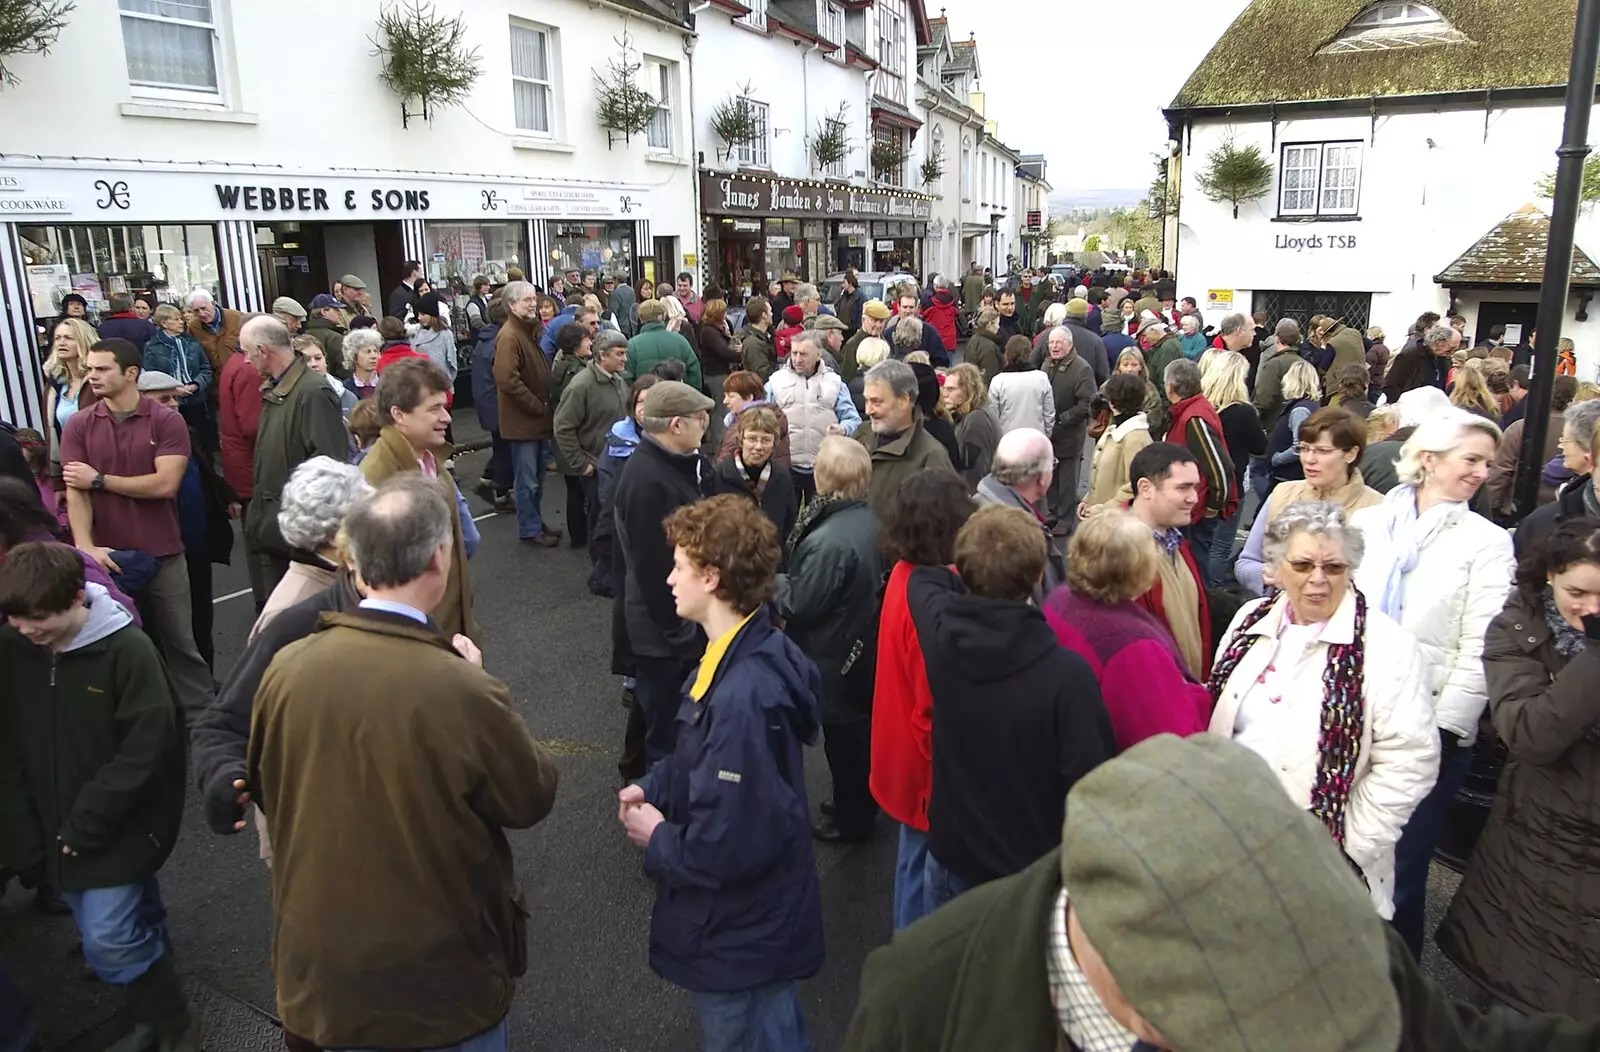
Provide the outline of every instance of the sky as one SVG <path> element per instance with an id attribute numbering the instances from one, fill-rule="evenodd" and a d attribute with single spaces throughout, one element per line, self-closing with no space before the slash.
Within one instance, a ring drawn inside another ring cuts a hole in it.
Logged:
<path id="1" fill-rule="evenodd" d="M 1048 177 L 1055 191 L 1093 189 L 1145 189 L 1153 176 L 1150 155 L 1160 151 L 1168 136 L 1161 112 L 1230 23 L 1247 5 L 1249 0 L 1138 0 L 1135 19 L 1112 13 L 1116 6 L 1068 4 L 1068 0 L 924 0 L 929 17 L 937 17 L 944 7 L 953 39 L 962 40 L 975 31 L 987 117 L 998 121 L 1000 140 L 1023 153 L 1044 153 L 1048 161 Z M 1111 118 L 1101 106 L 1113 91 L 1128 115 Z M 1130 59 L 1136 44 L 1145 57 Z M 1096 11 L 1088 28 L 1078 23 Z M 1040 14 L 1060 9 L 1060 18 Z"/>

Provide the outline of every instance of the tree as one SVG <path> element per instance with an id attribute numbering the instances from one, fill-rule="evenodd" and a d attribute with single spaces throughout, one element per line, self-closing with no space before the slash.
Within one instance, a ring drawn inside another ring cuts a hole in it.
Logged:
<path id="1" fill-rule="evenodd" d="M 1096 252 L 1101 250 L 1101 241 L 1102 239 L 1100 234 L 1090 234 L 1086 238 L 1082 249 L 1087 252 Z"/>
<path id="2" fill-rule="evenodd" d="M 598 122 L 607 132 L 608 148 L 613 145 L 615 136 L 619 135 L 628 143 L 633 135 L 644 132 L 652 123 L 658 108 L 657 100 L 639 84 L 639 74 L 644 67 L 641 59 L 637 57 L 630 34 L 624 29 L 622 36 L 613 40 L 620 48 L 619 56 L 611 60 L 606 74 L 592 69 L 597 94 L 596 115 Z"/>
<path id="3" fill-rule="evenodd" d="M 1148 189 L 1146 198 L 1149 214 L 1155 218 L 1162 219 L 1177 213 L 1177 200 L 1169 185 L 1169 169 L 1167 157 L 1155 153 L 1152 157 L 1154 164 L 1155 174 Z"/>
<path id="4" fill-rule="evenodd" d="M 1230 137 L 1208 155 L 1207 169 L 1197 176 L 1197 184 L 1208 199 L 1220 203 L 1226 202 L 1232 205 L 1233 217 L 1237 218 L 1240 203 L 1265 196 L 1272 188 L 1275 174 L 1272 165 L 1264 156 L 1259 146 L 1239 148 Z"/>
<path id="5" fill-rule="evenodd" d="M 406 3 L 397 2 L 381 10 L 378 17 L 378 38 L 368 38 L 381 62 L 380 78 L 402 101 L 402 124 L 407 127 L 410 114 L 405 101 L 416 97 L 421 103 L 421 117 L 431 121 L 432 111 L 440 105 L 455 105 L 465 100 L 482 71 L 480 48 L 466 46 L 468 31 L 464 16 L 447 17 L 436 13 L 434 5 L 411 0 Z"/>
<path id="6" fill-rule="evenodd" d="M 14 85 L 20 82 L 14 70 L 5 63 L 4 59 L 9 56 L 32 54 L 48 54 L 66 23 L 66 16 L 76 8 L 70 0 L 0 0 L 0 85 Z"/>
<path id="7" fill-rule="evenodd" d="M 1580 201 L 1586 206 L 1600 199 L 1600 156 L 1590 156 L 1584 163 L 1580 195 Z M 1551 172 L 1542 177 L 1536 185 L 1536 193 L 1543 198 L 1553 198 L 1555 191 L 1555 173 Z"/>

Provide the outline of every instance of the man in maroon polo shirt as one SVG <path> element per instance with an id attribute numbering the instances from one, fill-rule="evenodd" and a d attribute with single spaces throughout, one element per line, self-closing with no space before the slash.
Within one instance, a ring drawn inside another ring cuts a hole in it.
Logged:
<path id="1" fill-rule="evenodd" d="M 115 338 L 96 342 L 87 355 L 87 382 L 100 400 L 67 422 L 60 444 L 73 542 L 114 575 L 122 572 L 111 553 L 133 549 L 155 558 L 157 569 L 149 583 L 135 596 L 151 634 L 158 641 L 176 684 L 180 702 L 191 717 L 209 704 L 213 679 L 193 639 L 189 581 L 175 500 L 191 453 L 187 427 L 181 415 L 141 396 L 136 387 L 143 352 L 130 341 Z"/>

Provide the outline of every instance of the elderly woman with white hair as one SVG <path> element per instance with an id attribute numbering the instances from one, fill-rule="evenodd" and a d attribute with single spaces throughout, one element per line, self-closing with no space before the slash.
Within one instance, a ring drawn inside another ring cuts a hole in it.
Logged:
<path id="1" fill-rule="evenodd" d="M 359 467 L 343 463 L 326 456 L 316 456 L 298 465 L 283 488 L 278 519 L 279 530 L 291 549 L 289 569 L 270 594 L 250 633 L 252 637 L 281 611 L 329 588 L 339 569 L 338 536 L 347 511 L 356 502 L 374 491 L 372 486 L 366 482 Z"/>
<path id="2" fill-rule="evenodd" d="M 364 400 L 374 397 L 378 380 L 377 365 L 383 345 L 383 337 L 374 326 L 350 331 L 342 342 L 343 362 L 346 374 L 343 381 L 345 388 L 359 400 Z"/>
<path id="3" fill-rule="evenodd" d="M 1290 797 L 1322 823 L 1367 884 L 1374 908 L 1386 919 L 1394 913 L 1395 849 L 1406 823 L 1434 784 L 1440 759 L 1423 657 L 1416 639 L 1356 586 L 1351 575 L 1363 563 L 1364 537 L 1337 504 L 1299 500 L 1288 506 L 1266 530 L 1265 553 L 1281 592 L 1241 607 L 1219 646 L 1209 685 L 1215 703 L 1209 729 L 1259 753 Z"/>
<path id="4" fill-rule="evenodd" d="M 1482 648 L 1490 622 L 1500 613 L 1512 588 L 1516 564 L 1509 535 L 1468 506 L 1486 479 L 1501 435 L 1498 426 L 1489 421 L 1452 407 L 1423 421 L 1403 446 L 1397 469 L 1399 484 L 1379 504 L 1356 511 L 1351 520 L 1363 536 L 1368 554 L 1355 579 L 1375 607 L 1416 636 L 1420 645 L 1442 753 L 1438 782 L 1413 816 L 1398 849 L 1394 925 L 1416 955 L 1421 956 L 1428 864 L 1453 796 L 1470 768 L 1473 745 L 1487 700 Z"/>

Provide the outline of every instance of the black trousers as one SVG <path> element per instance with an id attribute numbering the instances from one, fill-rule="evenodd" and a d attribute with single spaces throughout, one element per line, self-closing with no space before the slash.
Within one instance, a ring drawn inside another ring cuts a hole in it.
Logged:
<path id="1" fill-rule="evenodd" d="M 878 809 L 869 789 L 871 719 L 859 719 L 847 723 L 823 724 L 824 750 L 833 780 L 834 826 L 848 839 L 865 839 L 872 831 Z"/>
<path id="2" fill-rule="evenodd" d="M 212 565 L 206 551 L 186 550 L 185 555 L 190 585 L 191 616 L 193 635 L 196 648 L 208 667 L 214 670 L 214 648 L 213 633 L 214 617 Z"/>
<path id="3" fill-rule="evenodd" d="M 498 431 L 491 431 L 492 455 L 486 462 L 482 477 L 489 480 L 498 494 L 510 494 L 513 483 L 512 447 L 509 440 L 503 439 Z"/>
<path id="4" fill-rule="evenodd" d="M 695 663 L 675 659 L 638 657 L 634 701 L 629 710 L 623 750 L 618 767 L 623 779 L 631 781 L 643 776 L 651 765 L 673 752 L 677 730 L 676 719 L 683 697 L 683 685 Z"/>
<path id="5" fill-rule="evenodd" d="M 566 508 L 567 531 L 572 548 L 582 547 L 588 542 L 590 518 L 588 507 L 588 497 L 583 477 L 575 475 L 564 475 L 567 501 Z"/>

